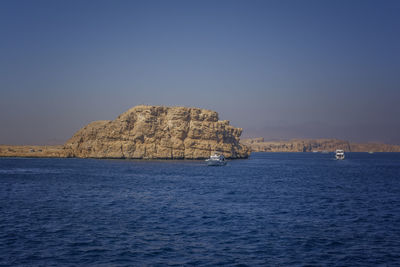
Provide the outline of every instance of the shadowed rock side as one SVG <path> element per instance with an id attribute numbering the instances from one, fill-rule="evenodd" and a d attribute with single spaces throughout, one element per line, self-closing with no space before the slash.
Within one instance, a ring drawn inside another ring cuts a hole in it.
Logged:
<path id="1" fill-rule="evenodd" d="M 218 121 L 218 114 L 212 111 L 195 108 L 151 106 L 137 106 L 122 114 L 113 121 L 95 121 L 78 131 L 64 146 L 67 154 L 73 157 L 112 158 L 162 159 L 201 159 L 208 158 L 213 151 L 220 151 L 228 158 L 245 158 L 249 156 L 249 149 L 239 143 L 239 138 L 242 132 L 242 128 L 236 128 L 229 125 L 229 121 Z"/>
<path id="2" fill-rule="evenodd" d="M 351 142 L 335 139 L 295 139 L 287 141 L 275 141 L 277 142 L 270 141 L 266 142 L 263 138 L 254 138 L 252 139 L 245 139 L 241 142 L 249 147 L 250 147 L 251 151 L 256 152 L 309 152 L 316 151 L 320 152 L 325 151 L 333 152 L 337 149 L 341 149 L 348 152 L 400 152 L 400 146 L 396 145 L 378 144 L 367 144 L 349 143 Z"/>

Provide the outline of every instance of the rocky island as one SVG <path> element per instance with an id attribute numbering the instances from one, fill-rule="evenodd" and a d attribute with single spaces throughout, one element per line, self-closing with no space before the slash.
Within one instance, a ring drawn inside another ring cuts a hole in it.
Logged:
<path id="1" fill-rule="evenodd" d="M 96 121 L 89 124 L 78 131 L 62 146 L 0 146 L 0 156 L 15 157 L 68 157 L 91 158 L 116 158 L 139 159 L 201 159 L 208 158 L 213 151 L 219 151 L 229 158 L 247 158 L 251 151 L 244 145 L 240 143 L 240 136 L 243 129 L 232 127 L 227 120 L 220 121 L 217 112 L 198 108 L 154 106 L 147 106 L 141 105 L 130 109 L 113 120 Z"/>

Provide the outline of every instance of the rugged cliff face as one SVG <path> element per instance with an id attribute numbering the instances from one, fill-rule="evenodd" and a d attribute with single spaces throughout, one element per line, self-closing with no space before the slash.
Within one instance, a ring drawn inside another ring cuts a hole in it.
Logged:
<path id="1" fill-rule="evenodd" d="M 219 151 L 229 158 L 244 158 L 249 156 L 249 149 L 239 143 L 239 138 L 242 132 L 242 128 L 236 128 L 229 125 L 229 121 L 219 121 L 217 112 L 195 108 L 151 106 L 137 106 L 124 113 L 114 120 L 110 121 L 95 121 L 78 131 L 64 146 L 67 156 L 78 157 L 109 158 L 168 159 L 199 159 L 208 158 L 213 151 Z"/>

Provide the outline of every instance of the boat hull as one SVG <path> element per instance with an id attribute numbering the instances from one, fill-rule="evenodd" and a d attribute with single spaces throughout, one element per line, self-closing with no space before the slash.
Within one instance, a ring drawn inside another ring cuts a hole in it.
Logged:
<path id="1" fill-rule="evenodd" d="M 345 156 L 344 150 L 336 150 L 335 155 L 336 160 L 344 160 Z"/>
<path id="2" fill-rule="evenodd" d="M 210 166 L 222 166 L 226 165 L 227 162 L 226 161 L 210 160 L 206 160 L 207 165 Z"/>

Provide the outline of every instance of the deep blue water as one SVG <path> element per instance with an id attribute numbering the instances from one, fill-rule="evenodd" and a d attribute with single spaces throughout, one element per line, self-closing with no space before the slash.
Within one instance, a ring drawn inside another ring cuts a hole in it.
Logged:
<path id="1" fill-rule="evenodd" d="M 230 161 L 225 167 L 206 167 L 203 161 L 139 161 L 121 160 L 0 158 L 0 265 L 101 265 L 105 266 L 180 265 L 209 266 L 221 265 L 276 266 L 326 265 L 333 266 L 400 266 L 400 153 L 347 153 L 344 161 L 333 160 L 333 154 L 305 153 L 254 153 L 249 160 Z"/>

